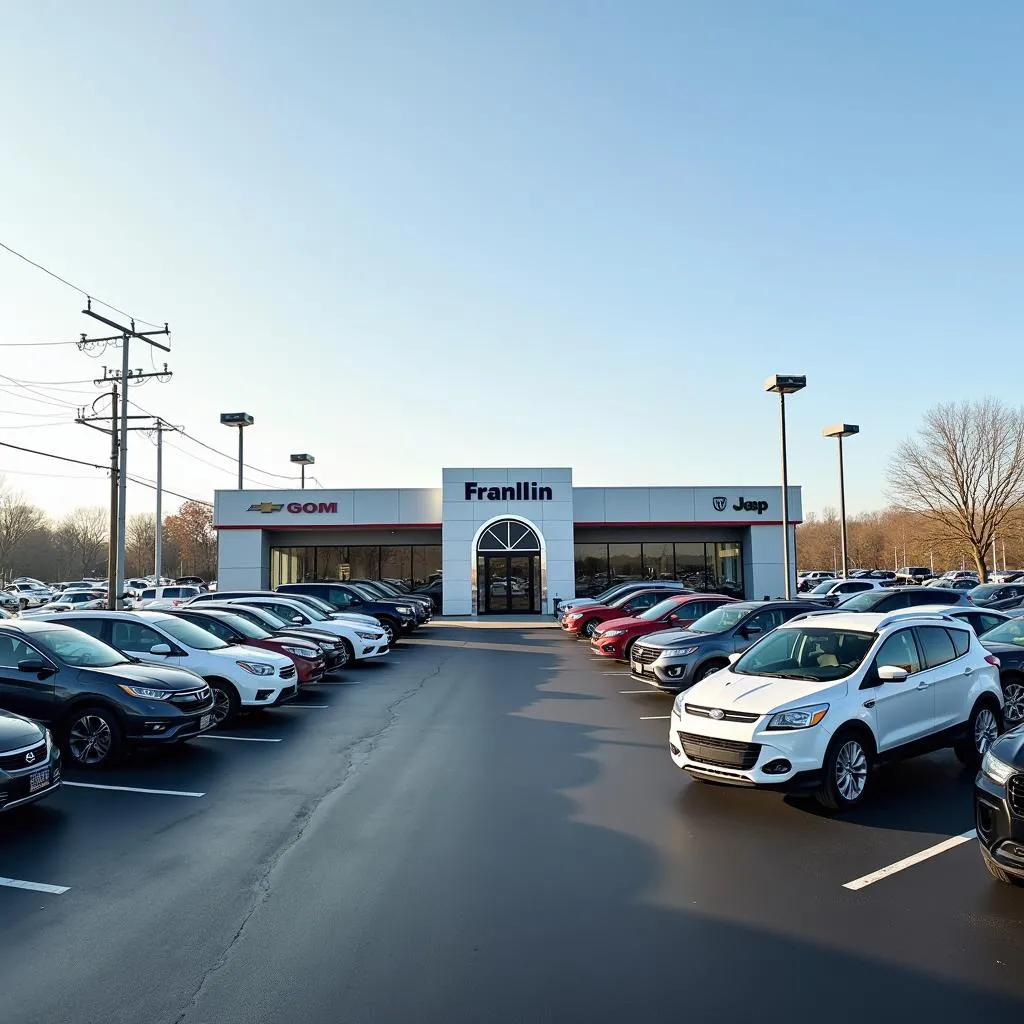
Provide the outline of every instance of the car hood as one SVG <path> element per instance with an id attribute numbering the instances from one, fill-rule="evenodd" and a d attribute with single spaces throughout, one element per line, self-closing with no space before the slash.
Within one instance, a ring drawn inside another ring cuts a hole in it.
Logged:
<path id="1" fill-rule="evenodd" d="M 615 629 L 634 629 L 640 626 L 650 625 L 647 621 L 642 619 L 637 616 L 627 616 L 629 617 L 616 618 L 603 622 L 599 628 L 598 632 L 603 633 Z"/>
<path id="2" fill-rule="evenodd" d="M 810 703 L 829 703 L 846 691 L 845 680 L 826 684 L 816 680 L 794 680 L 739 674 L 723 668 L 695 684 L 686 692 L 685 703 L 764 714 Z"/>
<path id="3" fill-rule="evenodd" d="M 559 613 L 575 609 L 585 606 L 596 605 L 598 602 L 591 598 L 577 598 L 566 601 L 562 601 L 559 605 Z"/>
<path id="4" fill-rule="evenodd" d="M 380 627 L 379 620 L 374 616 L 361 613 L 343 612 L 332 613 L 330 621 L 343 622 L 347 622 L 354 625 Z M 318 626 L 323 624 L 315 621 L 314 626 Z"/>
<path id="5" fill-rule="evenodd" d="M 701 642 L 718 637 L 722 633 L 708 633 L 696 632 L 685 629 L 668 629 L 653 633 L 643 638 L 644 647 L 672 647 L 684 642 Z"/>
<path id="6" fill-rule="evenodd" d="M 983 645 L 985 649 L 997 657 L 1001 659 L 1005 657 L 1008 661 L 1011 655 L 1017 658 L 1024 657 L 1024 646 L 992 641 L 983 641 Z"/>
<path id="7" fill-rule="evenodd" d="M 44 736 L 44 730 L 35 723 L 5 711 L 0 711 L 0 752 L 15 750 L 41 741 Z"/>
<path id="8" fill-rule="evenodd" d="M 293 665 L 291 659 L 284 655 L 266 649 L 250 647 L 240 644 L 232 644 L 225 648 L 203 651 L 202 654 L 232 660 L 230 661 L 245 660 L 262 661 L 279 668 Z"/>
<path id="9" fill-rule="evenodd" d="M 83 671 L 98 672 L 111 678 L 115 682 L 122 680 L 156 689 L 179 690 L 194 689 L 202 683 L 202 678 L 190 670 L 173 666 L 164 666 L 144 664 L 127 663 L 105 668 L 84 668 Z"/>

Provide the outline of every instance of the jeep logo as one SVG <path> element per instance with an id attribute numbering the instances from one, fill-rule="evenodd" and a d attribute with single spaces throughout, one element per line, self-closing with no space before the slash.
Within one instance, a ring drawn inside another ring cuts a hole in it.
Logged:
<path id="1" fill-rule="evenodd" d="M 715 511 L 720 512 L 724 511 L 726 508 L 728 499 L 724 496 L 716 496 L 712 498 Z"/>
<path id="2" fill-rule="evenodd" d="M 768 501 L 745 501 L 741 495 L 737 502 L 732 508 L 737 511 L 742 511 L 755 512 L 761 516 L 768 508 Z"/>

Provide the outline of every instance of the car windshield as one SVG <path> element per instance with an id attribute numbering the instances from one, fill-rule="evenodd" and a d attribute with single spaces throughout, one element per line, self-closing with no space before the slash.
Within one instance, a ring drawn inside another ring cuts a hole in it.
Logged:
<path id="1" fill-rule="evenodd" d="M 158 624 L 159 628 L 187 647 L 199 650 L 215 650 L 222 649 L 228 646 L 224 641 L 209 633 L 193 623 L 181 619 L 169 618 L 159 620 Z"/>
<path id="2" fill-rule="evenodd" d="M 812 680 L 824 682 L 845 678 L 859 667 L 876 639 L 876 633 L 847 630 L 840 630 L 808 625 L 776 629 L 741 656 L 731 669 L 736 673 L 789 679 Z"/>
<path id="3" fill-rule="evenodd" d="M 32 640 L 56 659 L 72 667 L 85 668 L 105 668 L 129 663 L 122 653 L 86 633 L 69 628 L 42 631 L 32 634 Z"/>
<path id="4" fill-rule="evenodd" d="M 247 638 L 255 640 L 263 640 L 270 637 L 271 633 L 250 621 L 241 615 L 234 613 L 219 613 L 215 618 L 228 625 Z"/>
<path id="5" fill-rule="evenodd" d="M 269 630 L 278 630 L 286 628 L 290 625 L 284 618 L 267 609 L 250 606 L 230 606 L 217 609 L 225 611 L 251 622 L 255 622 L 264 626 Z"/>
<path id="6" fill-rule="evenodd" d="M 987 642 L 996 642 L 1019 646 L 1024 646 L 1024 618 L 1011 618 L 983 634 L 982 639 Z"/>
<path id="7" fill-rule="evenodd" d="M 824 594 L 828 592 L 835 583 L 835 579 L 828 579 L 818 584 L 810 593 Z"/>
<path id="8" fill-rule="evenodd" d="M 331 617 L 319 611 L 316 607 L 300 602 L 296 602 L 297 605 L 296 612 L 305 616 L 311 620 L 316 621 L 325 621 Z M 332 607 L 332 613 L 335 611 Z"/>
<path id="9" fill-rule="evenodd" d="M 700 633 L 716 633 L 721 632 L 734 626 L 750 614 L 751 607 L 742 605 L 723 605 L 699 618 L 687 627 L 688 631 Z"/>
<path id="10" fill-rule="evenodd" d="M 976 601 L 980 599 L 984 599 L 990 597 L 1000 590 L 1002 585 L 993 585 L 988 584 L 973 587 L 969 594 L 972 600 Z"/>
<path id="11" fill-rule="evenodd" d="M 646 621 L 656 621 L 669 613 L 679 605 L 679 597 L 673 597 L 661 601 L 637 617 Z"/>
<path id="12" fill-rule="evenodd" d="M 854 595 L 840 602 L 837 608 L 846 611 L 863 612 L 871 610 L 888 595 L 886 591 L 865 591 Z"/>
<path id="13" fill-rule="evenodd" d="M 379 600 L 379 595 L 375 593 L 372 589 L 360 584 L 349 583 L 347 585 L 353 589 L 363 600 L 374 602 Z"/>
<path id="14" fill-rule="evenodd" d="M 308 604 L 328 617 L 338 610 L 322 599 L 311 595 L 303 594 L 301 597 L 303 604 Z"/>

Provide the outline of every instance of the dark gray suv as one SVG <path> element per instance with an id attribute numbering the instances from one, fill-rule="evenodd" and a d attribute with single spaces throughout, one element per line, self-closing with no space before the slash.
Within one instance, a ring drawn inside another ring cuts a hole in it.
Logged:
<path id="1" fill-rule="evenodd" d="M 816 608 L 806 600 L 790 601 L 777 600 L 729 603 L 720 607 L 699 618 L 686 629 L 668 630 L 646 636 L 634 644 L 631 654 L 631 676 L 635 681 L 642 682 L 668 692 L 679 692 L 728 664 L 730 655 L 742 653 L 754 641 L 790 619 Z"/>
<path id="2" fill-rule="evenodd" d="M 834 610 L 840 612 L 861 612 L 884 613 L 926 605 L 971 605 L 972 601 L 964 592 L 945 588 L 916 586 L 879 589 L 854 595 L 840 602 Z"/>

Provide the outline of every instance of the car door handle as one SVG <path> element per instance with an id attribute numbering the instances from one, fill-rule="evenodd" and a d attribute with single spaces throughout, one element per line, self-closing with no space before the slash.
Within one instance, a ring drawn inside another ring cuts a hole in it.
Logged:
<path id="1" fill-rule="evenodd" d="M 928 688 L 932 685 L 930 682 L 921 682 L 917 684 L 916 689 L 920 690 L 924 690 Z"/>
<path id="2" fill-rule="evenodd" d="M 969 666 L 964 669 L 964 675 L 969 675 L 973 673 L 973 667 Z"/>

